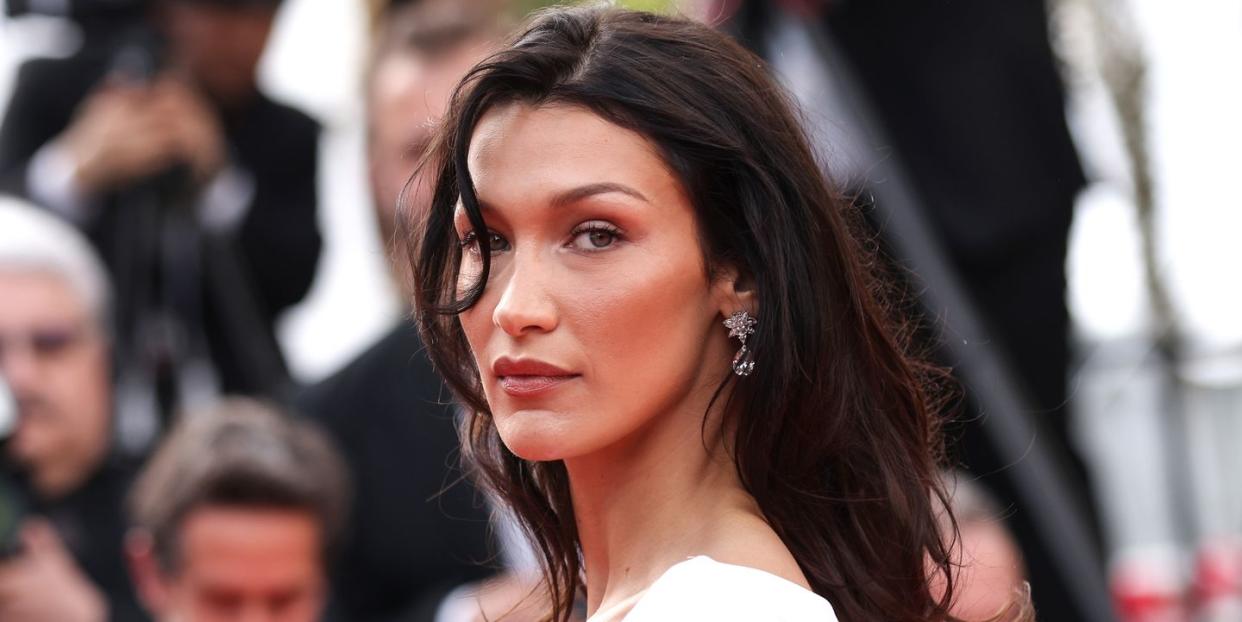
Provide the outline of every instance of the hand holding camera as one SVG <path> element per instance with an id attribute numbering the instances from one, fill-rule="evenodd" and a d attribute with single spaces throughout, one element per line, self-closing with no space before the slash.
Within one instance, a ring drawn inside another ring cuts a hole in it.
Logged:
<path id="1" fill-rule="evenodd" d="M 66 148 L 75 168 L 75 180 L 81 193 L 90 196 L 157 174 L 173 165 L 184 164 L 190 168 L 197 183 L 206 183 L 224 166 L 226 157 L 224 138 L 217 115 L 189 83 L 170 75 L 162 75 L 148 83 L 107 82 L 86 99 L 73 122 L 58 140 Z"/>

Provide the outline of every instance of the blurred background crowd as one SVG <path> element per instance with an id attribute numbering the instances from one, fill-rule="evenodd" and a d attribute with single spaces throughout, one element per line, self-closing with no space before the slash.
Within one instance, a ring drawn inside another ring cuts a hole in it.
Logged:
<path id="1" fill-rule="evenodd" d="M 542 2 L 510 0 L 6 0 L 0 50 L 0 621 L 309 620 L 375 621 L 537 619 L 536 565 L 511 523 L 468 484 L 456 464 L 455 412 L 410 324 L 394 213 L 400 200 L 415 210 L 428 201 L 426 181 L 412 174 L 457 81 Z M 728 31 L 767 60 L 795 97 L 828 175 L 864 214 L 932 357 L 953 370 L 962 387 L 947 413 L 949 478 L 961 530 L 964 574 L 957 613 L 983 620 L 1003 606 L 1012 586 L 1028 580 L 1040 620 L 1242 621 L 1242 286 L 1232 272 L 1242 265 L 1242 204 L 1233 180 L 1242 158 L 1242 4 L 1221 0 L 1169 3 L 1158 0 L 633 0 L 626 7 L 683 13 Z"/>

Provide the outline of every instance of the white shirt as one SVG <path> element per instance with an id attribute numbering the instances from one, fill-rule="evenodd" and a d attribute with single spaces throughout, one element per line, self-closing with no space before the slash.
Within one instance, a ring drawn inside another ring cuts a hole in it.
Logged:
<path id="1" fill-rule="evenodd" d="M 826 599 L 793 582 L 762 570 L 718 562 L 707 556 L 696 556 L 673 566 L 651 585 L 625 618 L 626 622 L 714 621 L 719 622 L 837 622 L 833 609 Z"/>
<path id="2" fill-rule="evenodd" d="M 36 151 L 27 169 L 27 188 L 35 201 L 79 225 L 89 222 L 98 206 L 76 186 L 74 179 L 76 164 L 64 146 L 52 141 Z M 200 223 L 206 230 L 218 232 L 234 230 L 246 215 L 255 192 L 255 184 L 251 174 L 229 163 L 203 188 L 196 205 Z"/>

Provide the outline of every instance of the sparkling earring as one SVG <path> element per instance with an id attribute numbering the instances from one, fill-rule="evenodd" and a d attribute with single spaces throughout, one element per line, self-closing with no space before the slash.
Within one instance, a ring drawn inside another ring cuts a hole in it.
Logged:
<path id="1" fill-rule="evenodd" d="M 741 341 L 741 348 L 734 357 L 732 364 L 732 369 L 737 376 L 747 376 L 753 372 L 755 364 L 752 351 L 747 348 L 746 343 L 748 336 L 754 333 L 754 327 L 757 323 L 757 319 L 750 316 L 745 310 L 740 310 L 733 313 L 724 323 L 725 327 L 729 329 L 729 338 L 736 337 Z"/>

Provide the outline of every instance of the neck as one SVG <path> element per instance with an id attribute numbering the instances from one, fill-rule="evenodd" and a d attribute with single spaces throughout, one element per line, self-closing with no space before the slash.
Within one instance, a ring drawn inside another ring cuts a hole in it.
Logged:
<path id="1" fill-rule="evenodd" d="M 707 400 L 655 417 L 657 423 L 605 451 L 566 461 L 578 530 L 583 553 L 589 613 L 627 607 L 670 566 L 697 554 L 711 554 L 724 526 L 742 517 L 759 517 L 759 511 L 752 498 L 744 491 L 731 458 L 725 450 L 719 427 L 710 425 L 718 416 L 709 417 L 706 429 L 702 424 Z"/>

